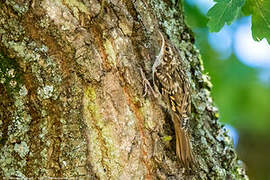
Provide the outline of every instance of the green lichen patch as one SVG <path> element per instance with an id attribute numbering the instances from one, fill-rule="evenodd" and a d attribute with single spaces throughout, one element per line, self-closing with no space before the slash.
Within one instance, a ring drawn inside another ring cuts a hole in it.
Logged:
<path id="1" fill-rule="evenodd" d="M 19 66 L 15 59 L 11 59 L 5 56 L 0 52 L 0 83 L 3 84 L 9 94 L 12 92 L 19 91 L 20 89 L 19 83 L 20 85 L 22 82 L 20 67 Z"/>
<path id="2" fill-rule="evenodd" d="M 54 88 L 52 85 L 46 85 L 42 88 L 38 88 L 37 93 L 42 99 L 46 99 L 50 98 L 53 94 Z"/>
<path id="3" fill-rule="evenodd" d="M 15 144 L 14 148 L 15 152 L 17 152 L 21 158 L 23 158 L 28 154 L 29 150 L 28 146 L 27 146 L 26 142 L 22 142 L 19 144 Z"/>
<path id="4" fill-rule="evenodd" d="M 103 143 L 104 143 L 100 135 L 100 130 L 95 126 L 95 122 L 98 118 L 100 116 L 96 115 L 98 114 L 96 102 L 96 93 L 94 88 L 90 87 L 89 87 L 85 89 L 84 94 L 84 103 L 83 101 L 84 108 L 84 114 L 85 122 L 88 128 L 88 133 L 87 133 L 90 144 L 89 142 L 88 147 L 90 150 L 90 154 L 89 155 L 92 160 L 90 161 L 96 162 L 96 163 L 92 165 L 94 170 L 98 175 L 101 179 L 106 177 L 106 173 L 103 166 L 102 161 L 103 163 L 103 157 L 105 149 L 104 150 Z"/>
<path id="5" fill-rule="evenodd" d="M 111 65 L 116 66 L 116 53 L 113 46 L 111 41 L 107 39 L 104 44 L 105 50 L 108 55 L 108 60 Z"/>
<path id="6" fill-rule="evenodd" d="M 95 89 L 90 87 L 85 91 L 85 95 L 88 101 L 87 106 L 88 111 L 90 112 L 92 117 L 95 118 L 99 118 L 98 116 L 97 109 L 96 100 L 96 96 Z"/>
<path id="7" fill-rule="evenodd" d="M 90 87 L 89 87 L 85 92 L 86 97 L 89 98 L 90 101 L 93 102 L 96 100 L 96 96 L 95 89 Z"/>
<path id="8" fill-rule="evenodd" d="M 168 141 L 171 141 L 172 140 L 172 136 L 165 136 L 161 139 L 166 142 Z"/>
<path id="9" fill-rule="evenodd" d="M 67 4 L 68 7 L 71 8 L 73 13 L 75 17 L 79 20 L 79 12 L 82 12 L 86 14 L 89 14 L 89 12 L 87 8 L 83 3 L 76 0 L 64 0 L 64 3 Z"/>
<path id="10" fill-rule="evenodd" d="M 89 150 L 90 154 L 89 155 L 92 160 L 91 161 L 96 163 L 92 165 L 94 170 L 99 178 L 102 179 L 109 177 L 113 179 L 118 177 L 120 173 L 122 168 L 120 165 L 120 150 L 118 146 L 118 140 L 113 128 L 115 124 L 111 124 L 104 119 L 101 115 L 99 106 L 97 100 L 96 89 L 92 87 L 88 87 L 84 92 L 85 96 L 84 97 L 84 118 L 88 128 L 88 135 L 89 141 L 92 141 L 88 145 Z"/>
<path id="11" fill-rule="evenodd" d="M 29 8 L 30 2 L 26 1 L 27 2 L 20 3 L 17 1 L 11 0 L 7 0 L 4 2 L 8 5 L 11 5 L 14 11 L 18 13 L 19 16 L 20 14 L 20 16 L 27 12 Z"/>

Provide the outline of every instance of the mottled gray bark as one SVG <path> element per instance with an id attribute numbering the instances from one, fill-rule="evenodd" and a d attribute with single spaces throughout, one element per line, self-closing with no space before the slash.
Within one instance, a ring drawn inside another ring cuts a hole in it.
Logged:
<path id="1" fill-rule="evenodd" d="M 207 75 L 202 73 L 202 62 L 194 45 L 193 37 L 183 20 L 183 12 L 175 2 L 166 0 L 129 0 L 125 1 L 107 0 L 34 0 L 30 1 L 16 0 L 0 1 L 0 149 L 0 177 L 49 177 L 89 179 L 228 179 L 247 179 L 230 140 L 218 122 L 217 108 L 213 105 L 210 93 L 211 84 Z M 198 169 L 188 173 L 182 168 L 175 154 L 175 140 L 173 128 L 170 118 L 158 99 L 149 94 L 143 97 L 144 89 L 140 72 L 141 67 L 150 80 L 151 67 L 160 47 L 159 28 L 180 50 L 180 54 L 189 73 L 189 80 L 193 88 L 192 97 L 191 140 L 195 156 L 198 162 Z"/>

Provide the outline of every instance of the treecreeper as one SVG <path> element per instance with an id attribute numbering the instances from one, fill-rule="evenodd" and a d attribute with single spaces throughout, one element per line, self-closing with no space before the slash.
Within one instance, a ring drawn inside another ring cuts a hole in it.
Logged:
<path id="1" fill-rule="evenodd" d="M 152 77 L 155 91 L 158 91 L 166 105 L 169 110 L 170 115 L 174 125 L 176 140 L 176 153 L 181 162 L 184 167 L 188 169 L 192 168 L 195 164 L 194 153 L 193 155 L 191 143 L 190 145 L 189 123 L 191 112 L 191 90 L 186 71 L 183 68 L 183 63 L 177 48 L 170 43 L 169 40 L 165 40 L 164 36 L 159 30 L 159 33 L 162 39 L 162 43 L 159 54 L 156 57 L 155 61 L 152 67 Z"/>

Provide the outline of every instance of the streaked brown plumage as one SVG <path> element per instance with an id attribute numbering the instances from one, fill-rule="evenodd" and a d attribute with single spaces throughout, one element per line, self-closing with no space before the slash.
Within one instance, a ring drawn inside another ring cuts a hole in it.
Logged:
<path id="1" fill-rule="evenodd" d="M 158 89 L 163 99 L 166 103 L 170 112 L 172 120 L 174 125 L 176 138 L 176 153 L 183 165 L 187 168 L 191 168 L 194 163 L 194 159 L 190 143 L 188 129 L 188 124 L 189 118 L 191 111 L 191 101 L 190 86 L 188 82 L 186 73 L 182 68 L 183 68 L 180 56 L 176 48 L 170 44 L 166 41 L 161 33 L 162 40 L 162 44 L 160 52 L 156 59 L 152 69 L 152 73 L 155 89 Z"/>

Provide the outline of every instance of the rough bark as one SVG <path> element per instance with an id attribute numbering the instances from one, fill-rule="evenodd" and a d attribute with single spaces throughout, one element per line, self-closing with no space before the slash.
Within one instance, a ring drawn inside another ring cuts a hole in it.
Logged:
<path id="1" fill-rule="evenodd" d="M 90 179 L 247 179 L 247 178 L 230 140 L 218 122 L 218 112 L 212 101 L 210 94 L 211 85 L 208 76 L 202 73 L 202 62 L 194 45 L 193 36 L 183 21 L 183 12 L 176 2 L 167 0 L 125 0 L 121 1 L 113 0 L 49 0 L 39 1 L 8 0 L 0 2 L 0 149 L 0 177 L 49 177 Z M 157 29 L 163 32 L 180 50 L 180 54 L 189 73 L 189 81 L 193 88 L 192 99 L 191 141 L 199 168 L 189 173 L 183 169 L 175 154 L 175 139 L 172 123 L 160 100 L 149 94 L 144 97 L 144 88 L 140 72 L 140 68 L 150 77 L 152 64 L 160 48 L 160 39 Z"/>

